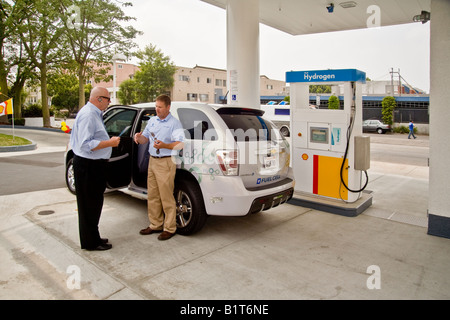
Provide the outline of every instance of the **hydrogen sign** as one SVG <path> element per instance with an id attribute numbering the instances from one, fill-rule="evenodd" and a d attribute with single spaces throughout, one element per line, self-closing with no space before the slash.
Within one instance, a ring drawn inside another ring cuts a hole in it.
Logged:
<path id="1" fill-rule="evenodd" d="M 296 71 L 286 72 L 286 82 L 291 83 L 303 82 L 304 83 L 337 82 L 356 82 L 365 83 L 366 73 L 355 69 L 337 69 L 335 70 L 326 70 L 304 71 Z"/>

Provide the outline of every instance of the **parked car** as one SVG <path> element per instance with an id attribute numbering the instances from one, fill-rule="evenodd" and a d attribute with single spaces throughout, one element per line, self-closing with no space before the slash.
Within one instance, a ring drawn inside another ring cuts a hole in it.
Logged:
<path id="1" fill-rule="evenodd" d="M 384 123 L 378 120 L 367 120 L 363 121 L 363 132 L 376 132 L 380 134 L 386 133 L 386 132 L 391 130 L 391 129 L 390 125 Z"/>
<path id="2" fill-rule="evenodd" d="M 289 144 L 271 121 L 263 118 L 263 110 L 185 102 L 172 102 L 171 113 L 181 121 L 186 135 L 184 147 L 174 158 L 177 163 L 174 194 L 177 206 L 177 232 L 184 235 L 196 233 L 204 226 L 208 215 L 241 216 L 266 210 L 288 201 L 293 195 L 294 180 L 292 170 L 289 166 L 290 158 Z M 148 145 L 138 145 L 133 141 L 134 133 L 143 131 L 149 119 L 156 115 L 154 102 L 129 106 L 118 105 L 108 108 L 104 114 L 105 127 L 110 136 L 121 136 L 121 141 L 118 147 L 113 148 L 112 156 L 108 162 L 107 185 L 108 189 L 116 189 L 142 199 L 147 199 L 147 183 Z M 65 179 L 70 192 L 75 193 L 75 189 L 72 160 L 74 151 L 68 150 L 65 155 Z"/>

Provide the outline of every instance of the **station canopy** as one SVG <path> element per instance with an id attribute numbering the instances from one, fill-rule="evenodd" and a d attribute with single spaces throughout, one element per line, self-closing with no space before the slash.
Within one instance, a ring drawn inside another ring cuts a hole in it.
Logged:
<path id="1" fill-rule="evenodd" d="M 412 23 L 415 16 L 420 16 L 423 11 L 430 12 L 431 6 L 431 0 L 365 0 L 343 1 L 307 0 L 259 0 L 260 22 L 261 23 L 292 35 L 299 35 L 338 31 L 368 28 L 370 26 L 385 26 Z M 200 0 L 221 8 L 226 9 L 228 0 Z"/>

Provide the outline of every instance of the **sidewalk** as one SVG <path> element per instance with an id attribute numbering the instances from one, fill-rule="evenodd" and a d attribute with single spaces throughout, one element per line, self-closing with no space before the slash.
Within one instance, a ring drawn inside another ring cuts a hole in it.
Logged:
<path id="1" fill-rule="evenodd" d="M 287 204 L 262 213 L 241 217 L 210 217 L 202 231 L 192 236 L 176 236 L 167 241 L 158 241 L 154 235 L 142 236 L 137 232 L 147 224 L 146 202 L 118 192 L 106 194 L 100 228 L 102 235 L 109 238 L 114 248 L 104 252 L 88 252 L 79 248 L 75 197 L 64 189 L 59 189 L 0 197 L 0 213 L 2 220 L 0 228 L 0 299 L 101 299 L 236 300 L 397 299 L 450 299 L 450 240 L 427 235 L 426 220 L 428 185 L 427 168 L 380 163 L 371 163 L 369 188 L 373 193 L 373 205 L 357 217 L 347 217 Z M 372 143 L 395 143 L 396 136 L 383 135 L 372 139 Z M 426 139 L 420 137 L 411 143 L 425 144 Z M 79 278 L 80 289 L 72 288 Z M 379 273 L 373 273 L 374 268 L 378 267 Z"/>

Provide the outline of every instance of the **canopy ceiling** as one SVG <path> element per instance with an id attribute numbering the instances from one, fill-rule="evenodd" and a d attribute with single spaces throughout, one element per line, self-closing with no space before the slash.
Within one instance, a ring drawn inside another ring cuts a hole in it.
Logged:
<path id="1" fill-rule="evenodd" d="M 411 23 L 413 22 L 413 17 L 421 14 L 421 10 L 430 12 L 431 0 L 361 0 L 347 1 L 313 0 L 259 0 L 260 4 L 260 22 L 264 24 L 293 35 L 298 35 L 367 28 L 369 19 L 369 26 L 373 26 L 374 18 L 378 10 L 380 19 L 380 26 L 384 26 Z M 221 8 L 226 9 L 227 0 L 200 0 Z M 332 2 L 334 5 L 334 9 L 331 14 L 327 8 Z M 353 7 L 347 8 L 342 7 L 349 4 Z"/>

